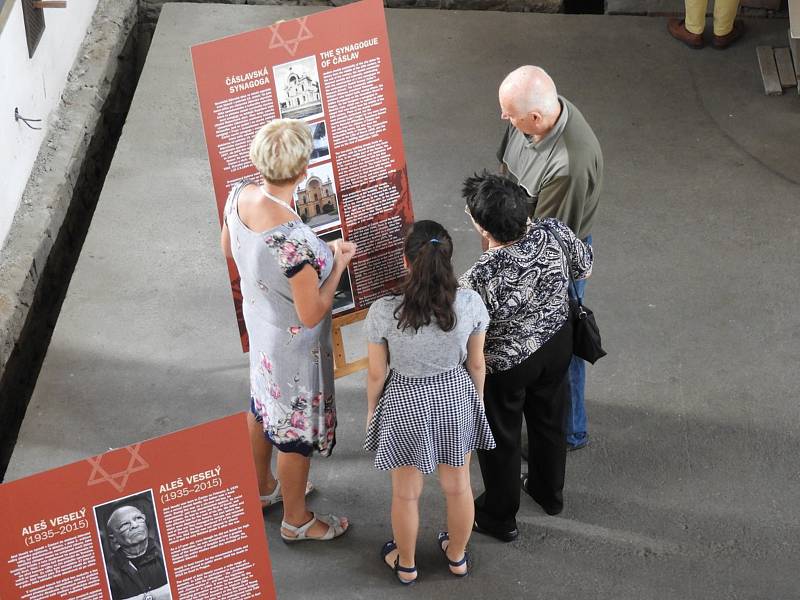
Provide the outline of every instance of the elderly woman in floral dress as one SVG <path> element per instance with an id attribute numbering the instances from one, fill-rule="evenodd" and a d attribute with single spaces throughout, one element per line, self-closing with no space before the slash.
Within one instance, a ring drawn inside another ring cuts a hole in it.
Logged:
<path id="1" fill-rule="evenodd" d="M 348 519 L 308 512 L 304 496 L 311 489 L 308 480 L 311 453 L 316 450 L 323 456 L 329 456 L 335 444 L 336 415 L 334 401 L 331 331 L 331 308 L 339 281 L 355 251 L 355 244 L 341 241 L 329 246 L 304 224 L 292 206 L 293 192 L 306 175 L 308 162 L 313 146 L 309 127 L 301 121 L 280 118 L 267 124 L 256 134 L 250 149 L 250 159 L 263 177 L 264 185 L 245 179 L 232 189 L 225 208 L 221 243 L 225 255 L 234 259 L 240 275 L 244 317 L 250 341 L 250 388 L 251 392 L 250 437 L 259 477 L 262 506 L 283 501 L 282 537 L 286 542 L 333 539 L 347 532 Z M 278 449 L 277 480 L 271 475 L 270 462 L 273 447 Z"/>

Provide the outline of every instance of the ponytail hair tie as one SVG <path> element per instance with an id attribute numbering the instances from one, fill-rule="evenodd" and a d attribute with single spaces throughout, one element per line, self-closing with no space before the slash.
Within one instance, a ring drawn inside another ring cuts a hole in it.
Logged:
<path id="1" fill-rule="evenodd" d="M 437 238 L 432 238 L 428 241 L 432 244 L 435 245 L 437 245 L 441 243 L 439 239 Z"/>

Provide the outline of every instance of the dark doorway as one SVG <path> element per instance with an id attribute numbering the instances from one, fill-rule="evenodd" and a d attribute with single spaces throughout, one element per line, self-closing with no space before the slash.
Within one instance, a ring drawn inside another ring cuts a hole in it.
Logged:
<path id="1" fill-rule="evenodd" d="M 565 0 L 564 11 L 567 14 L 605 14 L 605 0 Z"/>

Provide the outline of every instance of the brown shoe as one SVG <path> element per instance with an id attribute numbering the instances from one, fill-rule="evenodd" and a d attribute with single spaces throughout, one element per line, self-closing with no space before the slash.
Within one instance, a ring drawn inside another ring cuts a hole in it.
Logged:
<path id="1" fill-rule="evenodd" d="M 740 20 L 735 20 L 732 30 L 728 34 L 721 36 L 714 35 L 713 38 L 712 44 L 715 49 L 723 50 L 730 46 L 744 34 L 745 28 L 744 23 Z"/>
<path id="2" fill-rule="evenodd" d="M 673 18 L 668 20 L 667 27 L 668 31 L 672 37 L 682 42 L 691 48 L 696 49 L 701 49 L 704 45 L 702 35 L 689 32 L 685 27 L 685 21 L 681 19 Z"/>

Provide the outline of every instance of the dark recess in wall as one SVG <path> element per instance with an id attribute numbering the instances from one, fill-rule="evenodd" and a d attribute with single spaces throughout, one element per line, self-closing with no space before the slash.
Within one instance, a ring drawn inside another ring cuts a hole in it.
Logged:
<path id="1" fill-rule="evenodd" d="M 564 12 L 567 14 L 605 14 L 605 0 L 565 0 L 564 7 Z"/>

